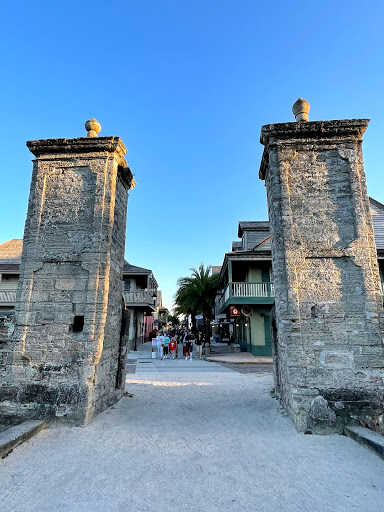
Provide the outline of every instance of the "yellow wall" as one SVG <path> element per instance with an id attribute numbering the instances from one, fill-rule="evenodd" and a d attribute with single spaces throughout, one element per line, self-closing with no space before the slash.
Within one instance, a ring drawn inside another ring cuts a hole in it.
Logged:
<path id="1" fill-rule="evenodd" d="M 252 345 L 265 345 L 264 319 L 258 313 L 258 307 L 256 308 L 252 308 L 251 324 L 252 336 Z"/>
<path id="2" fill-rule="evenodd" d="M 263 306 L 253 306 L 252 309 L 251 323 L 252 341 L 252 345 L 258 345 L 265 346 L 265 337 L 264 318 L 266 317 L 262 317 L 258 314 L 259 309 L 265 309 L 266 313 L 269 314 L 271 308 Z"/>

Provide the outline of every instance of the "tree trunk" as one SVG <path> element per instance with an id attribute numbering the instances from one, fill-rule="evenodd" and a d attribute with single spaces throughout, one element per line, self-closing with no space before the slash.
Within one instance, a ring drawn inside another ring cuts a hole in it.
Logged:
<path id="1" fill-rule="evenodd" d="M 204 328 L 205 342 L 206 343 L 210 344 L 210 326 L 211 312 L 205 311 L 203 313 L 204 324 Z"/>
<path id="2" fill-rule="evenodd" d="M 195 314 L 191 314 L 192 331 L 192 333 L 195 335 L 193 336 L 197 336 L 196 321 L 196 319 Z"/>

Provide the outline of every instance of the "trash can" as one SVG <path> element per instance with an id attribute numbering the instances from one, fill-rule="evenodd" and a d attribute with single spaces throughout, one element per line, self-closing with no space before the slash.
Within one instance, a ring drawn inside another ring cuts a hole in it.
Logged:
<path id="1" fill-rule="evenodd" d="M 206 344 L 204 348 L 205 352 L 205 357 L 210 356 L 210 345 L 208 344 Z"/>

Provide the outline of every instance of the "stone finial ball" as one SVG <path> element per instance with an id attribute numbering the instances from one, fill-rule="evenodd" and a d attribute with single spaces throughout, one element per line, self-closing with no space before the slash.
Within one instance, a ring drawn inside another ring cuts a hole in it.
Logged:
<path id="1" fill-rule="evenodd" d="M 310 108 L 309 102 L 302 98 L 300 98 L 293 104 L 292 111 L 293 113 L 297 122 L 302 121 L 308 121 L 308 115 Z"/>
<path id="2" fill-rule="evenodd" d="M 85 127 L 88 133 L 87 132 L 87 137 L 97 137 L 97 135 L 101 130 L 101 126 L 99 122 L 95 119 L 93 118 L 91 119 L 86 121 L 85 123 Z"/>

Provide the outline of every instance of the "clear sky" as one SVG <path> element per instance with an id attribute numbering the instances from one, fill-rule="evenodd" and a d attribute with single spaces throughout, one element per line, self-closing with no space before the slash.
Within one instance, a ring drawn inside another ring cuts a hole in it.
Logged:
<path id="1" fill-rule="evenodd" d="M 0 3 L 1 78 L 0 85 L 0 169 L 1 175 L 0 242 L 23 236 L 32 165 L 25 141 L 35 139 L 85 136 L 84 122 L 94 116 L 102 125 L 101 135 L 119 135 L 128 149 L 127 161 L 135 175 L 137 187 L 131 192 L 128 207 L 126 258 L 132 264 L 152 269 L 163 292 L 165 306 L 172 307 L 177 277 L 189 275 L 189 267 L 198 267 L 200 263 L 220 265 L 236 237 L 238 220 L 267 220 L 265 188 L 257 176 L 263 147 L 258 143 L 262 124 L 293 121 L 292 104 L 300 96 L 311 102 L 310 120 L 354 118 L 370 118 L 371 122 L 364 138 L 364 153 L 369 194 L 384 203 L 383 172 L 384 108 L 384 3 L 379 0 L 266 1 L 250 0 L 95 0 L 91 1 L 27 0 L 5 0 Z"/>

